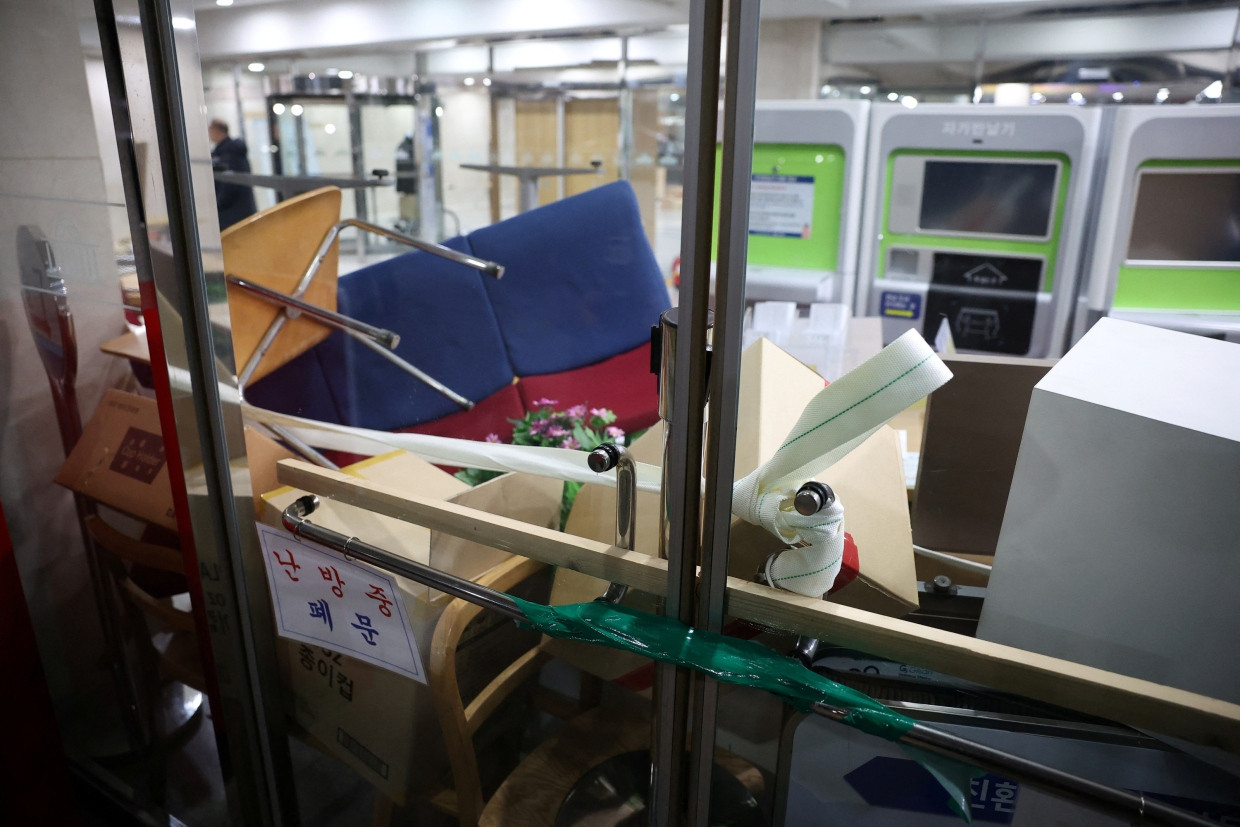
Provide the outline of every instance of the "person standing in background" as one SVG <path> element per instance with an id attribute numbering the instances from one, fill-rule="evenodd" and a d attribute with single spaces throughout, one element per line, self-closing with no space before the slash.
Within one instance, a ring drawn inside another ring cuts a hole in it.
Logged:
<path id="1" fill-rule="evenodd" d="M 246 144 L 242 139 L 229 137 L 229 127 L 224 121 L 216 119 L 211 121 L 208 127 L 209 138 L 212 143 L 211 157 L 214 172 L 229 171 L 249 173 L 251 169 L 248 161 Z M 216 177 L 215 188 L 220 231 L 257 212 L 256 204 L 252 188 L 246 185 L 225 182 Z"/>
<path id="2" fill-rule="evenodd" d="M 395 228 L 402 233 L 413 234 L 417 231 L 419 222 L 418 207 L 418 173 L 413 136 L 409 133 L 397 147 L 395 162 L 396 173 L 395 188 L 398 196 L 399 219 Z"/>

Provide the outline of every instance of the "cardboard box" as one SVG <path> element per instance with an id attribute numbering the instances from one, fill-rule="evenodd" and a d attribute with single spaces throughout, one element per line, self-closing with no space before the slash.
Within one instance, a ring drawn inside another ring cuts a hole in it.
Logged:
<path id="1" fill-rule="evenodd" d="M 1106 318 L 1099 321 L 1034 388 L 978 633 L 981 638 L 1195 692 L 1240 704 L 1240 662 L 1233 656 L 1240 634 L 1238 529 L 1240 517 L 1240 345 Z"/>
<path id="2" fill-rule="evenodd" d="M 152 524 L 173 530 L 177 528 L 162 434 L 156 400 L 112 389 L 107 391 L 94 414 L 85 426 L 82 436 L 55 478 L 55 482 L 103 504 Z"/>
<path id="3" fill-rule="evenodd" d="M 934 550 L 993 556 L 997 544 L 1033 387 L 1054 366 L 1054 360 L 958 355 L 944 359 L 954 378 L 928 397 L 912 519 L 914 543 Z"/>
<path id="4" fill-rule="evenodd" d="M 403 805 L 410 796 L 435 789 L 447 772 L 441 732 L 426 685 L 342 654 L 283 639 L 278 645 L 289 710 L 295 721 L 342 762 L 353 768 L 386 796 Z M 435 497 L 547 528 L 558 524 L 562 482 L 511 473 L 473 488 L 412 455 L 396 451 L 349 467 L 344 471 L 422 497 Z M 511 554 L 326 499 L 310 518 L 312 522 L 451 573 L 473 579 L 509 558 Z M 424 662 L 429 658 L 436 621 L 452 598 L 447 594 L 398 577 L 405 608 Z M 485 613 L 469 649 L 486 657 L 458 661 L 458 676 L 463 684 L 478 683 L 478 676 L 504 666 L 506 637 L 517 629 L 511 622 L 495 622 Z M 305 492 L 286 487 L 264 495 L 263 523 L 279 526 L 283 508 Z M 530 598 L 546 601 L 547 591 Z"/>
<path id="5" fill-rule="evenodd" d="M 830 596 L 833 602 L 899 617 L 917 608 L 918 598 L 900 443 L 893 430 L 884 428 L 819 477 L 836 491 L 845 508 L 845 527 L 858 546 L 859 576 Z M 765 339 L 759 339 L 742 355 L 735 467 L 735 479 L 740 479 L 774 454 L 808 402 L 823 388 L 822 377 Z M 615 491 L 601 486 L 585 486 L 580 493 L 566 526 L 567 533 L 614 543 Z M 734 518 L 731 529 L 729 575 L 751 581 L 768 556 L 786 546 L 764 529 Z M 658 552 L 658 496 L 643 492 L 638 495 L 636 549 L 654 555 Z M 559 603 L 590 599 L 601 594 L 605 583 L 579 574 L 559 571 L 552 601 Z M 656 425 L 634 442 L 629 451 L 640 461 L 662 464 L 662 425 Z"/>

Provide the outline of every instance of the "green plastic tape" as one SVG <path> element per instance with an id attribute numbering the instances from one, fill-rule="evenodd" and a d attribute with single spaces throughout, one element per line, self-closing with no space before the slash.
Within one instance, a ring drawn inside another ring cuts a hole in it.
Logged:
<path id="1" fill-rule="evenodd" d="M 756 642 L 695 629 L 673 619 L 599 601 L 562 606 L 546 606 L 513 598 L 529 618 L 529 626 L 551 636 L 612 647 L 703 672 L 722 682 L 763 689 L 781 697 L 803 712 L 816 702 L 847 711 L 845 722 L 863 731 L 895 742 L 912 728 L 916 722 L 860 692 L 837 683 Z"/>
<path id="2" fill-rule="evenodd" d="M 804 713 L 814 704 L 823 704 L 847 713 L 842 721 L 862 731 L 896 743 L 915 726 L 915 720 L 894 711 L 865 694 L 816 673 L 801 664 L 758 643 L 689 627 L 676 620 L 601 601 L 561 606 L 549 606 L 512 598 L 529 620 L 523 624 L 547 635 L 634 652 L 661 662 L 692 668 L 725 683 L 766 690 L 780 697 Z M 966 821 L 971 821 L 969 807 L 969 780 L 982 772 L 967 764 L 901 743 L 905 752 L 924 766 L 943 786 L 953 810 Z"/>

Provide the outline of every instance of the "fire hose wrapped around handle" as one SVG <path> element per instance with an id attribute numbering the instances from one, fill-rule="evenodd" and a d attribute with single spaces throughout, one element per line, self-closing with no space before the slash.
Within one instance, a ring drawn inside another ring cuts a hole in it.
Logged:
<path id="1" fill-rule="evenodd" d="M 772 458 L 734 485 L 732 511 L 737 517 L 766 528 L 786 543 L 800 545 L 773 556 L 767 563 L 766 574 L 769 584 L 807 596 L 821 596 L 829 590 L 841 568 L 844 546 L 844 508 L 839 499 L 811 516 L 798 513 L 793 504 L 799 484 L 829 468 L 894 416 L 947 382 L 952 374 L 917 331 L 908 331 L 872 358 L 822 390 L 811 401 Z"/>

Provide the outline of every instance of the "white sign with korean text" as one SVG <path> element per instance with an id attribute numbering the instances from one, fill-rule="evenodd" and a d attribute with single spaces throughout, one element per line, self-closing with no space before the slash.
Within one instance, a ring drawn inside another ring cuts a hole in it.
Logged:
<path id="1" fill-rule="evenodd" d="M 346 560 L 342 555 L 320 550 L 282 531 L 260 523 L 258 528 L 280 635 L 333 650 L 426 683 L 425 672 L 394 577 L 358 563 Z"/>
<path id="2" fill-rule="evenodd" d="M 756 175 L 751 176 L 749 219 L 749 234 L 780 237 L 811 238 L 814 197 L 814 178 L 810 176 Z"/>

